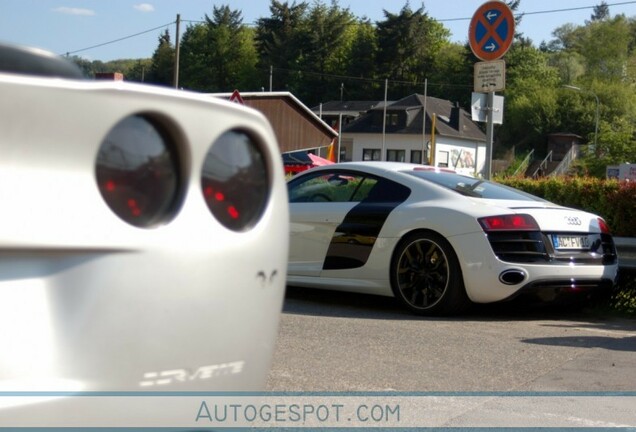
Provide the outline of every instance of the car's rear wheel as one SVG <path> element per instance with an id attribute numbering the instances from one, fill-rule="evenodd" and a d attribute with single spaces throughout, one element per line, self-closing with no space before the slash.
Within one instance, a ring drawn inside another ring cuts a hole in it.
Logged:
<path id="1" fill-rule="evenodd" d="M 410 310 L 421 315 L 444 315 L 457 313 L 465 310 L 469 303 L 464 287 L 462 274 L 457 257 L 450 244 L 442 236 L 429 232 L 421 232 L 411 234 L 402 239 L 395 251 L 391 265 L 391 285 L 394 295 Z"/>

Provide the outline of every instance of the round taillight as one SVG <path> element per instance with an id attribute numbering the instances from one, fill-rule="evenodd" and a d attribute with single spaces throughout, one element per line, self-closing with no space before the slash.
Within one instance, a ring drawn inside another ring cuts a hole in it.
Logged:
<path id="1" fill-rule="evenodd" d="M 114 213 L 128 223 L 138 227 L 149 227 L 165 222 L 173 216 L 178 201 L 180 184 L 178 155 L 174 143 L 159 122 L 142 115 L 133 115 L 122 120 L 111 129 L 101 144 L 96 161 L 96 176 L 99 189 L 104 200 Z"/>
<path id="2" fill-rule="evenodd" d="M 216 219 L 227 228 L 234 231 L 246 231 L 255 225 L 263 214 L 269 197 L 270 183 L 266 160 L 261 147 L 251 134 L 237 130 L 232 130 L 221 135 L 211 146 L 205 158 L 201 180 L 202 191 L 208 208 Z"/>

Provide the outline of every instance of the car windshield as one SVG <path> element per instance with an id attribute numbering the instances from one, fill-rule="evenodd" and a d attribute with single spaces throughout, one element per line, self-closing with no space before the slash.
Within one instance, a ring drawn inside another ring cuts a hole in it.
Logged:
<path id="1" fill-rule="evenodd" d="M 542 199 L 521 191 L 496 183 L 451 172 L 430 170 L 413 170 L 402 172 L 434 183 L 466 196 L 486 199 L 509 200 L 538 201 L 545 201 Z"/>

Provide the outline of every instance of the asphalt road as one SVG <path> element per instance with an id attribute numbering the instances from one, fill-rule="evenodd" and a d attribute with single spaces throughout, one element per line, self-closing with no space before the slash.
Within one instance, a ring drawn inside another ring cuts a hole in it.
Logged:
<path id="1" fill-rule="evenodd" d="M 636 319 L 604 318 L 589 312 L 511 304 L 479 307 L 465 315 L 451 318 L 419 318 L 405 311 L 391 298 L 312 290 L 290 287 L 286 296 L 277 345 L 267 387 L 271 391 L 396 391 L 405 392 L 562 391 L 573 392 L 636 391 Z"/>

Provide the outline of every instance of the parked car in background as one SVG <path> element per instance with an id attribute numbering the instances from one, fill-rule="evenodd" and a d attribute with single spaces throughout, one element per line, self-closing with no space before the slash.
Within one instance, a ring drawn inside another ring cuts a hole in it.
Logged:
<path id="1" fill-rule="evenodd" d="M 4 391 L 49 391 L 76 392 L 153 390 L 172 391 L 230 391 L 263 389 L 270 366 L 284 294 L 288 236 L 288 210 L 283 168 L 275 137 L 267 120 L 257 112 L 239 105 L 188 92 L 127 83 L 85 80 L 74 66 L 48 52 L 0 44 L 0 289 L 0 389 Z"/>
<path id="2" fill-rule="evenodd" d="M 411 311 L 424 315 L 460 313 L 470 302 L 487 303 L 507 300 L 523 294 L 533 295 L 544 301 L 573 298 L 575 294 L 608 294 L 614 285 L 617 275 L 617 256 L 610 230 L 604 220 L 596 215 L 554 204 L 520 191 L 495 183 L 459 174 L 451 170 L 395 162 L 352 162 L 314 168 L 299 174 L 288 181 L 291 229 L 288 285 L 394 296 Z"/>

